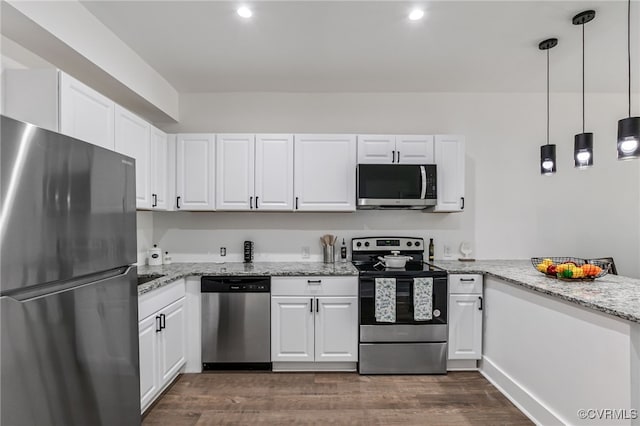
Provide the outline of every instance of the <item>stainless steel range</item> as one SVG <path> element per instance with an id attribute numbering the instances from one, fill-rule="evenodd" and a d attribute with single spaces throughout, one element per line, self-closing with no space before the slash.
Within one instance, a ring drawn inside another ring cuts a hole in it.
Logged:
<path id="1" fill-rule="evenodd" d="M 352 239 L 352 260 L 359 272 L 359 374 L 446 374 L 447 335 L 447 272 L 424 263 L 424 242 L 422 238 L 393 237 L 373 237 Z M 385 268 L 379 257 L 391 255 L 393 251 L 402 256 L 411 256 L 404 268 Z"/>

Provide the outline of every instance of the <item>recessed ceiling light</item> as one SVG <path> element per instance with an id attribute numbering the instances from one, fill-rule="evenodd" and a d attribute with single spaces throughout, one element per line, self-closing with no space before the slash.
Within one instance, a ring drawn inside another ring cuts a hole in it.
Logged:
<path id="1" fill-rule="evenodd" d="M 411 11 L 409 15 L 409 19 L 413 21 L 422 19 L 424 15 L 424 11 L 420 9 L 415 9 Z"/>
<path id="2" fill-rule="evenodd" d="M 237 11 L 238 15 L 244 18 L 250 18 L 252 15 L 252 11 L 248 7 L 244 6 L 237 9 Z"/>

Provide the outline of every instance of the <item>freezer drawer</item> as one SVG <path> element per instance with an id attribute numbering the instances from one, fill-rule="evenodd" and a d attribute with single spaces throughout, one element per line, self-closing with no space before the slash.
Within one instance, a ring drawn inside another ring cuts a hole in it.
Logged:
<path id="1" fill-rule="evenodd" d="M 52 292 L 22 298 L 0 297 L 2 359 L 0 363 L 2 381 L 1 385 L 0 424 L 16 426 L 79 425 L 140 425 L 140 414 L 136 267 L 132 267 L 122 271 L 114 271 L 109 277 L 85 282 Z"/>
<path id="2" fill-rule="evenodd" d="M 446 374 L 446 365 L 447 343 L 360 343 L 359 348 L 359 374 Z"/>

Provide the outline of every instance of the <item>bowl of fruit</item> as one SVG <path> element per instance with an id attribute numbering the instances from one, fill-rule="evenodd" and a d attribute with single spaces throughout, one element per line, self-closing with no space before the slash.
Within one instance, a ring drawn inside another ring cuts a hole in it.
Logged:
<path id="1" fill-rule="evenodd" d="M 547 276 L 569 281 L 592 281 L 605 275 L 609 272 L 611 264 L 608 261 L 583 259 L 570 257 L 549 257 L 543 258 L 539 257 L 535 257 L 530 259 L 535 269 Z"/>

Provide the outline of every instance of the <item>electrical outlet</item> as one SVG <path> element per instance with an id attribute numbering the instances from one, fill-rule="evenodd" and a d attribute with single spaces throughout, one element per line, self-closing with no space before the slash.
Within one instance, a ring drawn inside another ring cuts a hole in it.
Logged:
<path id="1" fill-rule="evenodd" d="M 302 247 L 301 254 L 302 258 L 304 259 L 308 259 L 310 256 L 310 248 L 306 246 L 304 247 Z"/>
<path id="2" fill-rule="evenodd" d="M 226 256 L 226 247 L 220 247 L 220 256 Z"/>

